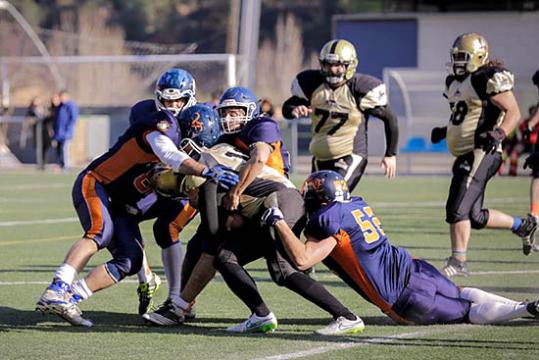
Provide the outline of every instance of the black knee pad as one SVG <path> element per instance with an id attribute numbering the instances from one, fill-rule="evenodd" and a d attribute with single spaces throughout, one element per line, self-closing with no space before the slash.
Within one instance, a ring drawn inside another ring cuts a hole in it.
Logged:
<path id="1" fill-rule="evenodd" d="M 175 241 L 171 238 L 169 228 L 170 222 L 168 219 L 158 218 L 153 225 L 153 231 L 156 242 L 162 249 L 166 248 L 172 245 Z"/>
<path id="2" fill-rule="evenodd" d="M 479 211 L 472 213 L 470 218 L 471 226 L 474 229 L 482 229 L 486 227 L 488 221 L 489 215 L 489 213 L 487 209 L 483 209 Z"/>
<path id="3" fill-rule="evenodd" d="M 298 272 L 290 263 L 285 262 L 281 259 L 280 261 L 270 260 L 267 261 L 268 269 L 273 282 L 279 286 L 286 286 L 289 279 L 292 274 Z"/>

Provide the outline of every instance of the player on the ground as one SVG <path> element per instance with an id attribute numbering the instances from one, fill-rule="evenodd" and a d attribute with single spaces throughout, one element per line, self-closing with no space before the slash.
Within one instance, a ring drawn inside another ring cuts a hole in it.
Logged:
<path id="1" fill-rule="evenodd" d="M 392 178 L 396 175 L 396 154 L 398 143 L 398 126 L 396 117 L 388 106 L 385 86 L 378 78 L 355 72 L 359 61 L 354 46 L 346 40 L 334 39 L 325 44 L 320 52 L 320 70 L 307 70 L 299 73 L 292 83 L 292 95 L 283 105 L 283 117 L 290 119 L 310 116 L 312 120 L 312 137 L 309 149 L 312 155 L 312 172 L 325 169 L 339 172 L 346 180 L 349 186 L 353 190 L 364 173 L 367 163 L 367 121 L 371 115 L 384 121 L 386 144 L 386 151 L 381 163 L 387 177 Z"/>
<path id="2" fill-rule="evenodd" d="M 361 332 L 364 327 L 362 320 L 353 314 L 325 290 L 323 286 L 292 266 L 279 243 L 270 237 L 270 233 L 267 228 L 261 228 L 259 224 L 260 216 L 268 206 L 274 202 L 282 209 L 283 216 L 292 228 L 300 232 L 302 227 L 303 207 L 301 197 L 290 181 L 274 169 L 264 165 L 262 172 L 245 190 L 240 199 L 239 209 L 229 213 L 222 205 L 224 193 L 209 193 L 202 181 L 192 176 L 184 177 L 179 187 L 182 193 L 190 193 L 199 187 L 198 206 L 201 211 L 201 226 L 194 237 L 189 242 L 189 246 L 196 246 L 200 249 L 202 262 L 197 263 L 179 301 L 173 302 L 169 300 L 159 310 L 144 315 L 145 319 L 155 324 L 167 326 L 181 324 L 183 320 L 184 312 L 189 310 L 190 304 L 212 278 L 215 271 L 212 260 L 216 257 L 216 266 L 229 286 L 246 304 L 253 313 L 248 320 L 226 330 L 234 332 L 264 332 L 273 331 L 277 325 L 276 317 L 271 313 L 258 292 L 255 283 L 242 266 L 261 257 L 265 257 L 273 280 L 278 284 L 286 287 L 318 305 L 339 320 L 340 328 L 336 328 L 334 320 L 330 326 L 318 332 L 331 335 Z M 247 166 L 246 157 L 227 144 L 220 144 L 212 148 L 203 150 L 200 161 L 204 163 L 216 161 L 236 169 Z M 199 144 L 191 144 L 191 149 L 196 148 Z M 198 138 L 191 138 L 198 143 Z"/>
<path id="3" fill-rule="evenodd" d="M 520 118 L 520 111 L 512 91 L 514 84 L 514 76 L 497 61 L 490 61 L 488 43 L 484 37 L 475 33 L 468 33 L 458 36 L 450 50 L 453 74 L 446 77 L 446 88 L 444 95 L 448 100 L 452 113 L 447 126 L 432 129 L 431 142 L 436 143 L 446 137 L 449 150 L 456 158 L 452 168 L 453 175 L 446 206 L 446 220 L 450 225 L 450 233 L 452 253 L 442 271 L 448 276 L 466 276 L 470 273 L 467 264 L 467 251 L 471 229 L 493 228 L 510 229 L 522 239 L 525 253 L 527 244 L 533 239 L 537 226 L 537 220 L 531 214 L 524 218 L 513 217 L 494 209 L 483 208 L 484 193 L 488 181 L 496 174 L 501 162 L 501 144 L 507 134 L 515 128 Z"/>
<path id="4" fill-rule="evenodd" d="M 301 242 L 275 209 L 267 209 L 266 223 L 274 227 L 291 258 L 300 270 L 322 262 L 365 299 L 378 307 L 387 315 L 400 324 L 432 324 L 465 323 L 484 324 L 500 322 L 532 315 L 539 320 L 539 300 L 527 303 L 515 301 L 474 288 L 459 288 L 425 260 L 415 259 L 404 249 L 390 244 L 379 219 L 368 204 L 360 197 L 351 197 L 343 177 L 332 171 L 319 171 L 310 175 L 303 187 L 303 195 L 309 219 L 305 229 L 306 243 Z"/>
<path id="5" fill-rule="evenodd" d="M 157 112 L 130 126 L 111 149 L 96 159 L 81 172 L 74 184 L 72 195 L 74 205 L 84 231 L 84 236 L 71 247 L 63 263 L 54 274 L 53 280 L 36 303 L 36 310 L 57 314 L 73 325 L 92 326 L 91 321 L 84 319 L 77 303 L 87 298 L 95 292 L 113 285 L 129 275 L 135 274 L 140 270 L 143 260 L 143 249 L 139 226 L 140 219 L 129 210 L 138 207 L 153 190 L 149 187 L 148 170 L 155 163 L 162 162 L 178 173 L 195 175 L 210 179 L 226 187 L 230 187 L 236 184 L 238 179 L 236 174 L 221 166 L 209 167 L 199 163 L 178 149 L 180 138 L 177 119 L 167 110 Z M 95 268 L 83 279 L 72 283 L 94 254 L 105 247 L 110 251 L 113 257 L 110 261 Z M 175 99 L 163 99 L 163 105 L 181 110 L 189 101 L 189 96 Z"/>

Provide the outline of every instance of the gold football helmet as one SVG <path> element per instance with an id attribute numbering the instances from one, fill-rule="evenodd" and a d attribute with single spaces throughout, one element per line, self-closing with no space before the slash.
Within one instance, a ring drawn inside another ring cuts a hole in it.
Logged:
<path id="1" fill-rule="evenodd" d="M 322 72 L 327 82 L 331 85 L 338 85 L 343 82 L 350 80 L 354 75 L 359 62 L 354 45 L 348 41 L 341 39 L 335 39 L 326 43 L 322 48 L 320 52 L 319 59 Z M 330 71 L 329 66 L 333 64 L 344 64 L 346 69 L 343 75 L 339 75 L 335 74 Z"/>
<path id="2" fill-rule="evenodd" d="M 488 62 L 489 48 L 486 40 L 483 36 L 476 33 L 466 33 L 459 36 L 454 42 L 450 50 L 451 64 L 455 75 L 459 76 L 474 72 Z"/>

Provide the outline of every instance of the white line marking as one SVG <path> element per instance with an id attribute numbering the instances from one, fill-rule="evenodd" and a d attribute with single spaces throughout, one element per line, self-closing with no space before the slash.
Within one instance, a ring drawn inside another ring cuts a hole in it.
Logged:
<path id="1" fill-rule="evenodd" d="M 48 219 L 36 220 L 14 221 L 6 221 L 0 222 L 0 227 L 14 226 L 23 225 L 29 225 L 48 224 L 52 224 L 69 223 L 78 221 L 78 217 L 70 217 L 68 218 Z"/>
<path id="2" fill-rule="evenodd" d="M 42 184 L 33 184 L 11 185 L 0 185 L 0 190 L 30 190 L 47 189 L 56 188 L 54 189 L 68 188 L 72 186 L 72 184 L 70 183 L 52 183 L 48 184 L 44 183 Z"/>
<path id="3" fill-rule="evenodd" d="M 393 336 L 382 337 L 378 337 L 362 340 L 360 336 L 358 336 L 357 341 L 352 342 L 334 343 L 328 343 L 326 345 L 307 350 L 258 358 L 261 360 L 279 360 L 292 359 L 316 355 L 339 350 L 353 348 L 369 346 L 375 344 L 391 343 L 400 339 L 413 338 L 428 335 L 432 335 L 442 333 L 447 333 L 461 331 L 472 327 L 469 325 L 448 325 L 438 329 L 430 329 L 422 331 L 411 332 Z"/>

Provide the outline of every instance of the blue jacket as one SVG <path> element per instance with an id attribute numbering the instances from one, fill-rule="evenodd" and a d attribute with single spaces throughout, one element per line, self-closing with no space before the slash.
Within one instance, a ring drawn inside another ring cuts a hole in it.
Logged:
<path id="1" fill-rule="evenodd" d="M 56 117 L 54 123 L 54 134 L 53 139 L 59 141 L 63 141 L 72 139 L 75 125 L 79 114 L 79 109 L 73 100 L 67 102 L 60 105 L 56 112 Z"/>

